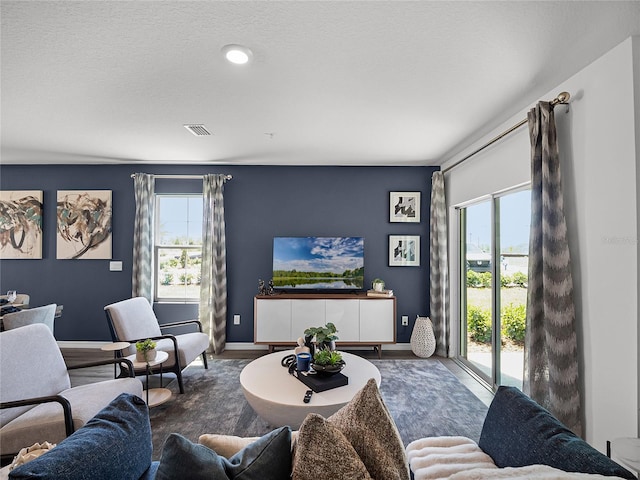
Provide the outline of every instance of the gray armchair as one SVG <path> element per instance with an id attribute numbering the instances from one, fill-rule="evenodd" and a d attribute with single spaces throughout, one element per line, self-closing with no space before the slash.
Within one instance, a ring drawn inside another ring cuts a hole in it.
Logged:
<path id="1" fill-rule="evenodd" d="M 23 448 L 46 441 L 53 443 L 58 443 L 83 425 L 121 393 L 129 393 L 144 398 L 142 384 L 137 378 L 119 378 L 75 387 L 71 387 L 68 370 L 58 346 L 49 328 L 42 324 L 34 324 L 0 333 L 0 377 L 2 381 L 0 392 L 0 452 L 3 461 L 9 459 Z M 125 371 L 131 371 L 133 364 L 125 359 L 113 359 L 75 366 L 68 369 L 115 363 L 126 364 Z"/>
<path id="2" fill-rule="evenodd" d="M 160 365 L 154 367 L 154 371 L 173 372 L 177 377 L 180 393 L 184 393 L 182 370 L 201 355 L 203 360 L 204 368 L 208 368 L 206 353 L 209 343 L 208 335 L 202 332 L 201 323 L 197 320 L 188 320 L 164 324 L 160 325 L 150 304 L 145 297 L 134 297 L 104 307 L 112 336 L 113 342 L 129 342 L 133 345 L 122 352 L 126 355 L 135 353 L 135 342 L 149 338 L 157 341 L 157 350 L 168 352 L 169 358 Z M 196 331 L 174 335 L 161 333 L 163 329 L 190 326 Z M 146 370 L 138 370 L 136 374 L 143 375 Z"/>
<path id="3" fill-rule="evenodd" d="M 57 305 L 54 303 L 44 306 L 21 310 L 17 312 L 5 314 L 2 318 L 5 330 L 9 330 L 36 323 L 43 323 L 51 330 L 52 334 L 54 330 L 54 318 L 56 314 Z"/>

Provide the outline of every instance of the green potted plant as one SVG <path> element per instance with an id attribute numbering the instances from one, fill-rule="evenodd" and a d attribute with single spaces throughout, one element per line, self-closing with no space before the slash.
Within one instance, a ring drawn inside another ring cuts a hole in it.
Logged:
<path id="1" fill-rule="evenodd" d="M 147 339 L 136 342 L 136 361 L 141 362 L 149 362 L 155 360 L 157 352 L 155 349 L 157 345 L 157 343 L 151 339 Z"/>
<path id="2" fill-rule="evenodd" d="M 314 354 L 311 366 L 317 373 L 322 374 L 328 374 L 328 375 L 337 373 L 343 369 L 345 365 L 345 363 L 340 352 L 335 350 L 323 349 L 318 349 Z"/>
<path id="3" fill-rule="evenodd" d="M 378 292 L 382 292 L 384 290 L 385 286 L 385 282 L 381 279 L 379 278 L 375 278 L 372 283 L 373 290 Z"/>
<path id="4" fill-rule="evenodd" d="M 335 350 L 335 340 L 338 339 L 336 326 L 333 323 L 329 322 L 324 326 L 307 328 L 304 332 L 305 338 L 305 344 L 310 343 L 314 337 L 319 351 L 326 347 L 328 350 Z"/>

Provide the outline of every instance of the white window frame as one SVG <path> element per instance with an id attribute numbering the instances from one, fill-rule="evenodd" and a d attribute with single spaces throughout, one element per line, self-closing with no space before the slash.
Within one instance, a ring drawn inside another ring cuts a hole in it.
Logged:
<path id="1" fill-rule="evenodd" d="M 202 255 L 202 240 L 200 245 L 169 244 L 165 245 L 158 242 L 161 237 L 159 231 L 161 227 L 160 220 L 160 202 L 161 198 L 171 197 L 178 198 L 203 198 L 203 194 L 180 194 L 173 193 L 169 194 L 155 194 L 154 243 L 153 247 L 154 253 L 154 302 L 163 303 L 199 303 L 199 294 L 193 297 L 183 296 L 159 296 L 159 290 L 160 280 L 159 275 L 161 274 L 160 267 L 160 255 L 161 251 L 171 249 L 176 249 L 198 251 Z"/>

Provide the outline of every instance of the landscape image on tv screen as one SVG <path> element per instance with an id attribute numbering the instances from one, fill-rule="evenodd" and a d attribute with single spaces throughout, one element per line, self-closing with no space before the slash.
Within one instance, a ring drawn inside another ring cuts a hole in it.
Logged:
<path id="1" fill-rule="evenodd" d="M 356 290 L 364 287 L 364 237 L 275 237 L 273 247 L 273 280 L 275 288 L 292 289 Z"/>

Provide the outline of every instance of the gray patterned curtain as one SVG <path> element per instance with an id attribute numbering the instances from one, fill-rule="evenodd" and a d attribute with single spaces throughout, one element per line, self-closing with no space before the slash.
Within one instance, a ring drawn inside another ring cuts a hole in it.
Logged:
<path id="1" fill-rule="evenodd" d="M 448 260 L 447 221 L 445 195 L 444 174 L 439 171 L 433 173 L 432 182 L 430 216 L 430 318 L 433 324 L 436 341 L 436 355 L 448 357 L 449 349 L 449 313 Z"/>
<path id="2" fill-rule="evenodd" d="M 141 173 L 135 173 L 134 178 L 135 212 L 133 248 L 132 297 L 143 296 L 152 304 L 154 294 L 153 273 L 153 230 L 154 208 L 154 179 L 153 175 Z"/>
<path id="3" fill-rule="evenodd" d="M 226 270 L 226 248 L 223 191 L 223 187 L 227 177 L 223 175 L 210 174 L 205 176 L 203 180 L 203 237 L 199 318 L 202 323 L 204 331 L 209 335 L 210 346 L 209 350 L 218 355 L 224 351 L 226 343 L 227 289 Z"/>
<path id="4" fill-rule="evenodd" d="M 541 102 L 527 114 L 532 150 L 531 229 L 530 233 L 528 285 L 524 367 L 524 392 L 550 411 L 570 429 L 578 435 L 582 435 L 582 408 L 581 404 L 576 321 L 566 224 L 564 214 L 561 175 L 553 107 L 547 102 Z"/>

